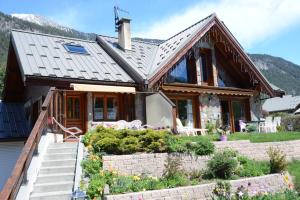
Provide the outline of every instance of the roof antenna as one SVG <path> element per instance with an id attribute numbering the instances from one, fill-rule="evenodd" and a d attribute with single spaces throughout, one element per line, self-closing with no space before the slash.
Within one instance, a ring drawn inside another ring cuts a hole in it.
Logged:
<path id="1" fill-rule="evenodd" d="M 125 13 L 129 15 L 129 12 L 118 7 L 119 6 L 114 6 L 115 23 L 115 32 L 118 32 L 119 24 L 119 12 Z"/>

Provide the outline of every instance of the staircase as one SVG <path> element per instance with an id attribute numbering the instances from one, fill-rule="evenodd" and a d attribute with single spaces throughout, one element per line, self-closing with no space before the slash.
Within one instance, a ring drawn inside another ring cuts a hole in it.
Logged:
<path id="1" fill-rule="evenodd" d="M 35 183 L 33 187 L 33 191 L 30 196 L 30 200 L 70 200 L 74 183 L 76 162 L 78 143 L 72 142 L 67 143 L 51 143 L 49 146 L 45 155 Z"/>

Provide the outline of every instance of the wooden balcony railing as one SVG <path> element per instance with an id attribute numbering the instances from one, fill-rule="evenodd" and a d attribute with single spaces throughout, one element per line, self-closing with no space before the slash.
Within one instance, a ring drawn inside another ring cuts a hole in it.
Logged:
<path id="1" fill-rule="evenodd" d="M 48 120 L 50 116 L 53 116 L 53 97 L 56 92 L 56 90 L 53 86 L 49 91 L 42 105 L 42 109 L 34 126 L 27 140 L 17 161 L 11 174 L 3 188 L 0 194 L 0 200 L 12 200 L 16 198 L 17 194 L 22 183 L 27 182 L 27 175 L 26 173 L 28 169 L 31 162 L 32 158 L 38 149 L 38 145 L 42 135 L 46 130 L 48 126 Z"/>

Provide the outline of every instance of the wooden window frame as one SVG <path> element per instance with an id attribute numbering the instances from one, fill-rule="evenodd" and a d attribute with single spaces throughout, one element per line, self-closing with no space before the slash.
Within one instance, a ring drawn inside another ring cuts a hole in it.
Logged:
<path id="1" fill-rule="evenodd" d="M 250 99 L 246 97 L 239 97 L 241 98 L 235 97 L 236 98 L 229 97 L 225 97 L 221 96 L 223 97 L 219 97 L 220 101 L 226 101 L 228 102 L 230 117 L 230 122 L 231 130 L 232 132 L 236 132 L 235 127 L 234 120 L 235 122 L 234 116 L 232 102 L 236 101 L 243 102 L 244 106 L 245 113 L 245 117 L 246 121 L 250 121 L 251 119 L 251 112 L 250 103 Z M 221 109 L 221 115 L 222 113 L 222 106 Z"/>
<path id="2" fill-rule="evenodd" d="M 204 85 L 208 85 L 213 86 L 214 82 L 213 77 L 212 58 L 212 50 L 208 48 L 200 48 L 199 50 L 200 68 L 201 80 L 201 84 Z M 200 58 L 202 58 L 202 54 L 203 55 L 206 68 L 206 73 L 207 79 L 208 80 L 204 81 L 203 71 L 203 67 L 202 60 Z"/>
<path id="3" fill-rule="evenodd" d="M 119 120 L 120 116 L 120 106 L 119 95 L 117 94 L 101 93 L 94 93 L 92 98 L 93 114 L 93 121 L 97 122 L 100 121 L 115 121 Z M 116 119 L 114 120 L 111 119 L 107 119 L 107 99 L 111 97 L 116 98 L 117 102 L 117 108 Z M 95 110 L 94 112 L 95 106 L 95 98 L 97 98 L 98 97 L 103 97 L 104 108 L 103 113 L 103 120 L 95 120 Z"/>
<path id="4" fill-rule="evenodd" d="M 80 109 L 82 106 L 80 104 L 82 104 L 82 100 L 81 96 L 72 95 L 68 95 L 66 98 L 66 110 L 67 108 L 66 118 L 69 120 L 76 120 L 80 119 L 80 116 L 83 114 L 81 109 Z M 75 112 L 75 98 L 79 99 L 79 113 L 79 118 L 69 118 L 68 115 L 68 99 L 69 99 L 71 98 L 73 99 L 72 102 L 73 103 L 72 108 L 72 112 L 74 112 L 73 115 Z"/>
<path id="5" fill-rule="evenodd" d="M 188 99 L 192 100 L 192 104 L 193 120 L 193 128 L 197 128 L 201 127 L 200 121 L 201 122 L 197 109 L 198 107 L 199 109 L 199 103 L 197 103 L 198 98 L 199 100 L 198 96 L 186 95 L 181 95 L 177 96 L 173 95 L 167 95 L 170 100 L 176 105 L 176 118 L 178 118 L 178 113 L 179 115 L 178 108 L 178 100 L 188 100 Z M 176 102 L 172 101 L 175 100 Z"/>

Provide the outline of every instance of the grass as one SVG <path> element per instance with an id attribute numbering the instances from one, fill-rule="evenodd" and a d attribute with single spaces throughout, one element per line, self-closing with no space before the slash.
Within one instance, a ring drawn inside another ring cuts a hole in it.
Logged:
<path id="1" fill-rule="evenodd" d="M 228 140 L 230 141 L 237 140 L 249 140 L 254 143 L 265 142 L 272 142 L 283 141 L 296 140 L 300 140 L 300 132 L 279 132 L 275 133 L 235 133 L 228 136 Z M 195 142 L 199 141 L 201 137 L 204 137 L 212 141 L 218 141 L 219 139 L 219 135 L 213 134 L 215 135 L 209 135 L 198 137 L 200 136 L 183 136 L 179 138 L 184 142 L 187 141 L 191 141 Z"/>
<path id="2" fill-rule="evenodd" d="M 295 177 L 294 184 L 295 182 L 295 189 L 300 192 L 300 160 L 296 160 L 289 163 L 288 168 L 289 173 L 294 177 Z"/>

